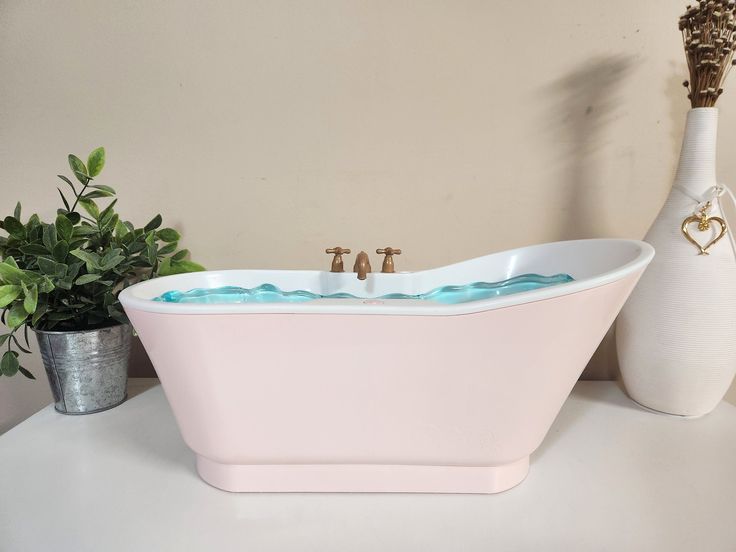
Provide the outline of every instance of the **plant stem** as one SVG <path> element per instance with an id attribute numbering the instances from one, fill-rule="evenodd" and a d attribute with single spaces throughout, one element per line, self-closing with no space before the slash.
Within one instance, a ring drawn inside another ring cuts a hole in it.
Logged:
<path id="1" fill-rule="evenodd" d="M 70 213 L 75 211 L 75 209 L 79 201 L 86 189 L 89 183 L 89 179 L 84 185 L 83 183 L 83 187 L 79 194 L 76 196 L 75 201 L 70 210 Z"/>
<path id="2" fill-rule="evenodd" d="M 15 328 L 11 330 L 10 335 L 7 340 L 7 349 L 9 353 L 11 350 L 11 345 L 13 337 L 18 328 Z"/>

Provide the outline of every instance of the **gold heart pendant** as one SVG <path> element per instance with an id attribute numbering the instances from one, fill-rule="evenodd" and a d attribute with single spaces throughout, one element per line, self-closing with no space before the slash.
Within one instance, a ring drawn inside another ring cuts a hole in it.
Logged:
<path id="1" fill-rule="evenodd" d="M 701 255 L 708 255 L 710 248 L 725 236 L 728 231 L 725 220 L 719 217 L 706 217 L 702 211 L 700 215 L 693 215 L 686 218 L 682 223 L 681 230 L 685 237 L 689 241 L 699 249 Z M 689 233 L 689 224 L 697 223 L 699 232 L 710 230 L 710 225 L 714 222 L 720 226 L 720 231 L 717 236 L 712 239 L 703 246 Z"/>

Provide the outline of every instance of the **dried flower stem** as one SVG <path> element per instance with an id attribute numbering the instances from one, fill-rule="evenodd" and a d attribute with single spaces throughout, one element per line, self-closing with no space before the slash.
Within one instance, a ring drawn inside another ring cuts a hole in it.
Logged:
<path id="1" fill-rule="evenodd" d="M 713 107 L 723 91 L 723 84 L 732 66 L 736 63 L 733 59 L 736 42 L 736 0 L 700 0 L 697 5 L 687 7 L 687 12 L 679 19 L 679 27 L 682 32 L 683 40 L 690 77 L 683 85 L 687 88 L 692 107 Z"/>

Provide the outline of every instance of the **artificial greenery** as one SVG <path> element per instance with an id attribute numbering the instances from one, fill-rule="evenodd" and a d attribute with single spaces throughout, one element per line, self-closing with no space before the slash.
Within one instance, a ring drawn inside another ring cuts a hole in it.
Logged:
<path id="1" fill-rule="evenodd" d="M 28 328 L 61 331 L 94 329 L 128 322 L 117 298 L 120 290 L 136 282 L 157 276 L 204 270 L 202 266 L 187 259 L 187 249 L 177 250 L 180 234 L 172 228 L 161 228 L 162 216 L 158 214 L 141 229 L 121 219 L 114 209 L 116 202 L 114 188 L 95 183 L 105 164 L 105 149 L 97 148 L 89 155 L 87 164 L 73 154 L 68 156 L 69 164 L 77 183 L 62 175 L 57 175 L 71 191 L 66 193 L 57 187 L 63 205 L 53 223 L 45 223 L 34 213 L 24 224 L 21 220 L 21 206 L 18 202 L 13 215 L 0 220 L 0 226 L 9 236 L 0 238 L 0 294 L 1 319 L 10 330 L 0 336 L 0 347 L 6 348 L 0 360 L 0 376 L 12 376 L 19 372 L 31 379 L 35 379 L 31 373 L 20 365 L 18 351 L 28 353 Z M 100 209 L 95 199 L 110 199 L 109 204 Z M 22 327 L 25 347 L 17 336 Z"/>

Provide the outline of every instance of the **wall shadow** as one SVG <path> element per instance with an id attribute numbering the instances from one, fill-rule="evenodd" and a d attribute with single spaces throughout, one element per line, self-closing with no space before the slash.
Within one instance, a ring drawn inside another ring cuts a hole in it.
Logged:
<path id="1" fill-rule="evenodd" d="M 669 141 L 673 159 L 678 159 L 683 136 L 687 110 L 690 110 L 690 104 L 687 98 L 687 92 L 682 84 L 687 74 L 687 66 L 683 63 L 670 62 L 671 73 L 666 82 L 663 91 L 664 94 L 667 99 L 668 111 L 668 117 L 670 121 Z M 676 165 L 672 165 L 672 178 L 674 178 Z M 668 186 L 672 182 L 667 182 L 663 185 Z"/>
<path id="2" fill-rule="evenodd" d="M 558 240 L 565 240 L 598 237 L 606 225 L 607 209 L 597 176 L 601 169 L 601 151 L 607 144 L 605 128 L 622 115 L 621 89 L 633 66 L 633 59 L 626 55 L 594 57 L 544 88 L 544 94 L 553 100 L 547 131 L 558 146 L 560 179 L 564 184 L 563 192 L 567 194 L 566 206 L 555 233 Z M 618 370 L 613 327 L 606 335 L 582 375 L 582 379 L 616 379 Z"/>
<path id="3" fill-rule="evenodd" d="M 581 376 L 581 379 L 592 380 L 616 380 L 619 375 L 618 360 L 615 336 L 615 322 L 605 336 L 591 358 Z"/>
<path id="4" fill-rule="evenodd" d="M 131 351 L 129 363 L 129 377 L 134 378 L 153 378 L 157 377 L 155 370 L 140 340 L 136 335 L 131 342 Z"/>
<path id="5" fill-rule="evenodd" d="M 606 217 L 606 209 L 599 194 L 600 187 L 596 179 L 600 169 L 599 151 L 607 144 L 604 129 L 622 114 L 620 90 L 632 68 L 633 60 L 627 55 L 593 57 L 577 69 L 546 86 L 543 93 L 553 99 L 551 116 L 548 125 L 548 132 L 560 148 L 561 177 L 568 195 L 566 212 L 568 216 L 562 217 L 556 234 L 560 240 L 594 237 L 600 232 L 602 217 Z"/>

